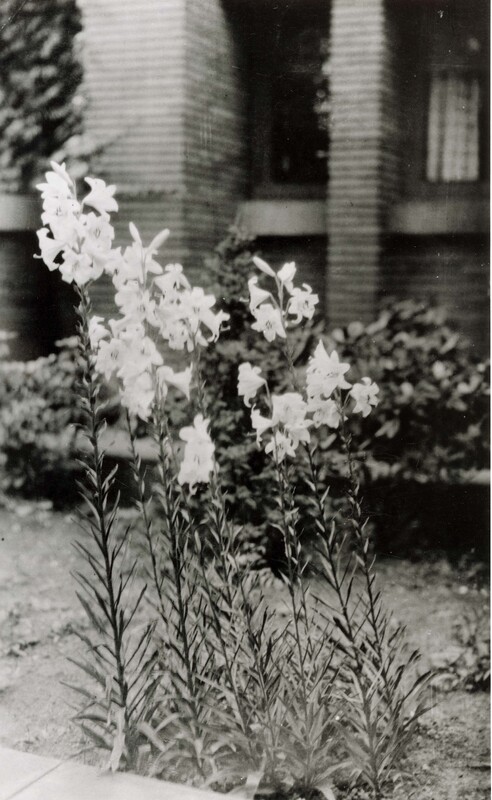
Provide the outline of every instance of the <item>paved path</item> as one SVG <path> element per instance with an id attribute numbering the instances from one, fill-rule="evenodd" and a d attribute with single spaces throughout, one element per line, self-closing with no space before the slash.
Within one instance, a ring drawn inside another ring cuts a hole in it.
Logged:
<path id="1" fill-rule="evenodd" d="M 91 800 L 214 800 L 223 799 L 224 795 L 124 773 L 113 774 L 70 761 L 62 761 L 0 747 L 0 800 Z"/>

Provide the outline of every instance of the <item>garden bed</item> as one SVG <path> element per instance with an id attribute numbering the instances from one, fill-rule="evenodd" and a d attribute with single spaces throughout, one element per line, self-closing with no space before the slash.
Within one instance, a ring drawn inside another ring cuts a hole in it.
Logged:
<path id="1" fill-rule="evenodd" d="M 73 630 L 87 627 L 87 621 L 75 595 L 75 585 L 67 573 L 82 566 L 72 543 L 80 531 L 71 515 L 53 513 L 47 505 L 22 503 L 0 512 L 1 549 L 0 568 L 0 620 L 2 631 L 0 657 L 0 745 L 59 758 L 75 758 L 85 763 L 101 763 L 101 756 L 88 748 L 89 744 L 72 722 L 74 694 L 65 684 L 81 682 L 81 671 L 67 659 L 81 653 L 81 645 Z M 420 800 L 450 800 L 457 797 L 473 800 L 489 797 L 488 698 L 483 692 L 469 693 L 458 687 L 446 693 L 437 688 L 452 683 L 452 675 L 443 671 L 434 691 L 435 706 L 422 720 L 405 766 L 408 773 L 403 788 L 395 788 L 393 797 L 405 799 L 413 795 Z M 452 567 L 445 558 L 432 558 L 429 553 L 425 563 L 392 558 L 380 560 L 378 572 L 387 604 L 407 627 L 410 644 L 420 648 L 425 666 L 439 667 L 452 662 L 460 652 L 453 634 L 454 625 L 462 616 L 472 616 L 488 604 L 489 594 L 483 583 L 483 566 L 475 562 Z M 279 585 L 272 585 L 272 602 L 281 602 Z M 342 791 L 336 797 L 348 800 Z"/>

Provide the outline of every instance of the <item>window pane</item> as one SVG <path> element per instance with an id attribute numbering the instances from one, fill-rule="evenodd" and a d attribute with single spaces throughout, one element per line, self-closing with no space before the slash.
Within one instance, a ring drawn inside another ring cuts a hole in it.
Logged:
<path id="1" fill-rule="evenodd" d="M 327 131 L 320 114 L 320 96 L 327 93 L 322 70 L 323 62 L 326 57 L 326 43 L 319 25 L 301 28 L 300 19 L 283 19 L 282 29 L 278 38 L 279 46 L 276 50 L 273 66 L 271 98 L 272 128 L 271 178 L 277 182 L 300 183 L 325 182 L 327 173 L 326 158 L 328 143 Z"/>
<path id="2" fill-rule="evenodd" d="M 461 75 L 454 72 L 446 72 L 433 75 L 430 87 L 427 141 L 427 166 L 426 171 L 427 179 L 434 182 L 475 181 L 480 178 L 480 161 L 479 154 L 480 138 L 479 129 L 480 107 L 480 93 L 479 78 L 475 75 Z"/>

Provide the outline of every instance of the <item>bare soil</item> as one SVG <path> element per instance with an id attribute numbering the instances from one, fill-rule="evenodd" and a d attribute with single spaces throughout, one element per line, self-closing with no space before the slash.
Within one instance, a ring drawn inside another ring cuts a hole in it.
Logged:
<path id="1" fill-rule="evenodd" d="M 80 654 L 82 645 L 73 632 L 88 625 L 75 593 L 75 583 L 68 573 L 84 566 L 72 544 L 79 530 L 72 514 L 54 513 L 46 505 L 21 502 L 0 512 L 0 745 L 63 759 L 76 758 L 87 763 L 97 763 L 100 757 L 87 749 L 87 742 L 71 719 L 77 699 L 65 684 L 81 681 L 81 671 L 67 659 Z M 413 797 L 417 800 L 482 800 L 490 797 L 489 742 L 489 696 L 484 692 L 469 693 L 458 687 L 446 692 L 446 677 L 436 683 L 434 708 L 423 718 L 406 764 L 408 774 L 403 788 L 395 786 L 394 797 L 403 800 Z M 387 605 L 391 607 L 397 619 L 406 624 L 410 643 L 421 650 L 424 665 L 438 667 L 451 660 L 460 653 L 453 631 L 456 621 L 489 605 L 489 589 L 482 586 L 473 570 L 453 568 L 444 557 L 417 563 L 395 559 L 379 561 L 378 572 Z"/>

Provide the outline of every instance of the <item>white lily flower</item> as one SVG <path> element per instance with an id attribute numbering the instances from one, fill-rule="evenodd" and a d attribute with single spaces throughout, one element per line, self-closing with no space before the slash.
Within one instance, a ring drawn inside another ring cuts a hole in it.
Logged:
<path id="1" fill-rule="evenodd" d="M 97 350 L 101 341 L 102 340 L 110 336 L 110 333 L 102 323 L 104 322 L 104 318 L 99 316 L 93 316 L 89 319 L 88 332 L 92 350 Z"/>
<path id="2" fill-rule="evenodd" d="M 316 428 L 318 428 L 322 425 L 326 425 L 331 428 L 336 429 L 339 427 L 341 416 L 337 405 L 333 399 L 312 398 L 308 402 L 308 411 L 313 414 L 313 423 Z"/>
<path id="3" fill-rule="evenodd" d="M 179 485 L 188 484 L 191 493 L 195 492 L 196 483 L 208 483 L 214 467 L 214 445 L 208 432 L 208 421 L 204 419 L 202 414 L 195 415 L 193 426 L 184 427 L 180 432 L 180 438 L 185 442 L 184 455 L 178 475 Z"/>
<path id="4" fill-rule="evenodd" d="M 288 313 L 297 316 L 293 323 L 298 325 L 302 318 L 309 319 L 313 319 L 315 308 L 319 301 L 318 295 L 313 293 L 311 287 L 307 284 L 303 284 L 303 289 L 293 288 L 291 291 L 291 297 L 289 301 L 287 309 Z"/>
<path id="5" fill-rule="evenodd" d="M 279 425 L 283 426 L 284 430 L 289 436 L 296 448 L 301 441 L 307 443 L 310 439 L 309 428 L 312 424 L 311 420 L 306 420 L 307 404 L 299 393 L 293 392 L 288 392 L 281 395 L 272 395 L 272 423 L 274 426 Z"/>
<path id="6" fill-rule="evenodd" d="M 277 272 L 277 277 L 281 284 L 286 288 L 289 293 L 292 293 L 293 289 L 293 279 L 296 273 L 296 269 L 295 262 L 288 262 Z"/>
<path id="7" fill-rule="evenodd" d="M 158 383 L 161 388 L 165 385 L 167 391 L 167 385 L 172 385 L 184 394 L 189 401 L 190 397 L 190 386 L 192 378 L 192 370 L 191 366 L 180 372 L 175 372 L 171 367 L 163 365 L 157 368 L 156 375 Z"/>
<path id="8" fill-rule="evenodd" d="M 266 261 L 257 256 L 253 256 L 253 261 L 256 267 L 264 273 L 270 277 L 276 278 L 274 270 L 270 267 Z"/>
<path id="9" fill-rule="evenodd" d="M 272 420 L 268 418 L 262 416 L 258 410 L 254 406 L 251 411 L 251 422 L 252 426 L 256 433 L 256 438 L 257 444 L 260 444 L 261 437 L 265 431 L 272 427 Z"/>
<path id="10" fill-rule="evenodd" d="M 309 360 L 307 370 L 307 376 L 306 380 L 308 396 L 313 397 L 319 396 L 328 399 L 336 388 L 349 389 L 350 385 L 344 378 L 345 373 L 350 369 L 349 363 L 341 363 L 337 352 L 333 351 L 329 356 L 321 340 L 320 340 L 314 354 Z"/>
<path id="11" fill-rule="evenodd" d="M 281 463 L 287 455 L 293 457 L 295 456 L 295 446 L 293 441 L 289 435 L 281 431 L 276 431 L 270 441 L 265 448 L 265 453 L 272 453 L 277 463 Z"/>
<path id="12" fill-rule="evenodd" d="M 155 396 L 155 392 L 151 376 L 146 371 L 136 376 L 131 376 L 131 378 L 123 381 L 123 386 L 120 391 L 122 405 L 127 408 L 130 414 L 138 416 L 143 420 L 147 420 L 150 416 L 151 411 Z"/>
<path id="13" fill-rule="evenodd" d="M 105 182 L 101 179 L 91 178 L 85 178 L 86 183 L 88 183 L 91 189 L 88 195 L 82 201 L 84 205 L 88 205 L 93 208 L 101 214 L 118 210 L 118 205 L 113 196 L 116 188 L 114 185 L 107 186 Z"/>
<path id="14" fill-rule="evenodd" d="M 166 241 L 170 234 L 170 230 L 166 228 L 161 231 L 153 238 L 149 245 L 146 249 L 146 252 L 151 255 L 158 252 L 159 250 Z"/>
<path id="15" fill-rule="evenodd" d="M 379 399 L 376 395 L 379 393 L 379 387 L 376 383 L 372 382 L 370 378 L 364 376 L 361 383 L 355 383 L 349 393 L 351 397 L 355 400 L 354 413 L 361 413 L 363 417 L 367 417 L 371 411 L 373 406 L 374 407 L 378 405 Z"/>
<path id="16" fill-rule="evenodd" d="M 279 309 L 275 308 L 271 303 L 265 303 L 255 310 L 256 321 L 251 325 L 252 329 L 262 333 L 267 341 L 271 342 L 278 336 L 282 338 L 286 338 L 286 333 L 282 323 L 282 319 Z"/>
<path id="17" fill-rule="evenodd" d="M 266 384 L 265 378 L 260 377 L 261 370 L 258 366 L 253 367 L 250 362 L 246 362 L 239 365 L 238 372 L 238 395 L 244 397 L 244 402 L 247 407 L 251 406 L 251 402 L 261 387 Z"/>
<path id="18" fill-rule="evenodd" d="M 271 293 L 257 286 L 258 278 L 255 276 L 249 279 L 248 284 L 250 299 L 250 310 L 254 315 L 259 305 L 267 300 L 271 300 Z"/>
<path id="19" fill-rule="evenodd" d="M 41 228 L 37 233 L 42 260 L 51 271 L 58 269 L 60 265 L 54 262 L 56 258 L 64 249 L 66 244 L 64 241 L 50 237 L 48 228 Z"/>

